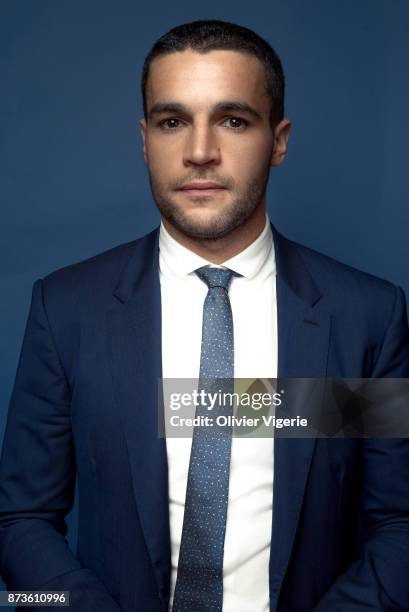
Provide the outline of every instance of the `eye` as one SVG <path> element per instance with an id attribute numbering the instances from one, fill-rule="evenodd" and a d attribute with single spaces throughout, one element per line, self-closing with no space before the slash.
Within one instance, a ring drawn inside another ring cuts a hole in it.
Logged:
<path id="1" fill-rule="evenodd" d="M 160 128 L 166 131 L 171 131 L 176 129 L 180 127 L 181 126 L 181 122 L 179 119 L 175 118 L 169 118 L 160 122 L 159 127 L 160 125 Z"/>
<path id="2" fill-rule="evenodd" d="M 228 117 L 224 122 L 230 129 L 237 130 L 241 130 L 248 126 L 248 122 L 243 119 L 239 117 Z"/>

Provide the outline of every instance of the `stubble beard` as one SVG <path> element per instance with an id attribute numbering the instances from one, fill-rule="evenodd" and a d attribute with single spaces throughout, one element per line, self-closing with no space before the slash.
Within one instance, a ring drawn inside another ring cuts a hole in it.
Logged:
<path id="1" fill-rule="evenodd" d="M 208 220 L 199 222 L 185 213 L 182 205 L 173 203 L 167 194 L 174 192 L 175 187 L 171 188 L 159 183 L 149 169 L 149 178 L 152 194 L 156 204 L 163 218 L 185 236 L 202 240 L 216 240 L 224 237 L 243 225 L 254 214 L 264 195 L 269 176 L 270 164 L 263 169 L 258 176 L 248 183 L 242 191 L 238 194 L 232 179 L 224 180 L 222 184 L 232 192 L 237 194 L 227 207 L 226 204 L 218 215 L 214 215 Z M 205 205 L 208 200 L 207 196 L 202 198 L 196 197 L 195 202 L 198 207 Z"/>

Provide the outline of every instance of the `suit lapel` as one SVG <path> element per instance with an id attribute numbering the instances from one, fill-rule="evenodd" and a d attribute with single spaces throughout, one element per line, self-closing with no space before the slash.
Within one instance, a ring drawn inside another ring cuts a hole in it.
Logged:
<path id="1" fill-rule="evenodd" d="M 277 273 L 276 285 L 277 293 L 278 331 L 278 378 L 324 378 L 326 374 L 330 327 L 330 316 L 325 307 L 325 300 L 305 264 L 298 246 L 284 238 L 273 228 Z M 270 584 L 271 610 L 275 610 L 284 575 L 288 565 L 299 519 L 304 492 L 316 439 L 311 437 L 307 438 L 292 439 L 276 435 L 274 449 L 273 518 L 270 558 Z"/>
<path id="2" fill-rule="evenodd" d="M 158 436 L 159 421 L 158 416 L 159 400 L 162 404 L 162 395 L 158 391 L 158 379 L 162 376 L 161 355 L 161 311 L 158 254 L 158 231 L 154 231 L 137 244 L 136 250 L 123 270 L 120 281 L 114 292 L 120 303 L 107 314 L 107 326 L 114 385 L 124 432 L 126 437 L 137 509 L 159 590 L 164 597 L 168 596 L 170 577 L 170 542 L 168 496 L 168 472 L 166 448 L 166 441 Z"/>

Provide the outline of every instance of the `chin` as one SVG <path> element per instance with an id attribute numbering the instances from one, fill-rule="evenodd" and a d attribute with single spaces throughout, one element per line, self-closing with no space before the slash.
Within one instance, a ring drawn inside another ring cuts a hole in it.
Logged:
<path id="1" fill-rule="evenodd" d="M 160 211 L 169 224 L 173 226 L 176 230 L 187 236 L 192 238 L 213 240 L 225 237 L 243 224 L 248 219 L 250 210 L 246 207 L 231 203 L 215 204 L 215 202 L 203 198 L 199 203 L 198 201 L 185 205 L 164 200 L 160 201 Z"/>
<path id="2" fill-rule="evenodd" d="M 208 219 L 201 222 L 197 219 L 189 218 L 188 220 L 186 217 L 182 220 L 173 223 L 177 229 L 186 235 L 195 238 L 210 239 L 208 240 L 221 238 L 232 232 L 235 228 L 234 224 L 223 222 L 222 223 L 219 216 L 211 220 Z"/>

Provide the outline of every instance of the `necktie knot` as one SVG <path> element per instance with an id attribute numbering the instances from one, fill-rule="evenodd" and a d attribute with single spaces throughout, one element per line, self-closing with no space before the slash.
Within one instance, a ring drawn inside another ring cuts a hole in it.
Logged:
<path id="1" fill-rule="evenodd" d="M 230 282 L 233 276 L 239 276 L 238 274 L 231 270 L 227 268 L 215 268 L 204 266 L 194 271 L 200 279 L 205 282 L 209 289 L 216 287 L 220 287 L 228 291 Z"/>

